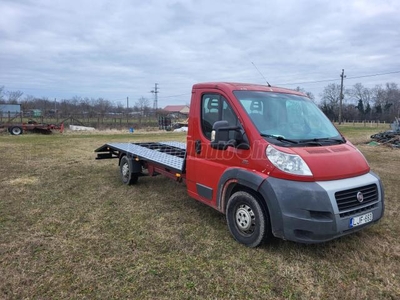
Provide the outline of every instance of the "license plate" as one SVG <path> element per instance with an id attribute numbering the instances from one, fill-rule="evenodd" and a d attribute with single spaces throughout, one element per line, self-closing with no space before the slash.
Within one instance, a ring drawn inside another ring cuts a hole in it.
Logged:
<path id="1" fill-rule="evenodd" d="M 350 219 L 350 226 L 351 228 L 354 227 L 368 223 L 372 221 L 373 220 L 373 216 L 372 212 L 365 214 L 360 216 L 354 217 Z"/>

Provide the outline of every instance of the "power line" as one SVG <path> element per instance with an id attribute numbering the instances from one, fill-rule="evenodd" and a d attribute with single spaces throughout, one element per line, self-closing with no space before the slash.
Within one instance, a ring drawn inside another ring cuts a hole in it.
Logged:
<path id="1" fill-rule="evenodd" d="M 185 94 L 174 95 L 166 96 L 158 97 L 162 99 L 164 98 L 168 98 L 177 97 L 191 95 L 190 93 L 183 93 Z"/>
<path id="2" fill-rule="evenodd" d="M 304 84 L 315 83 L 326 82 L 335 81 L 338 79 L 324 79 L 326 80 L 310 81 L 303 82 L 287 83 L 278 83 L 275 85 L 291 85 Z"/>
<path id="3" fill-rule="evenodd" d="M 400 73 L 400 71 L 391 71 L 393 72 L 380 73 L 365 75 L 355 76 L 351 77 L 347 77 L 347 79 L 354 79 L 372 77 L 386 75 Z M 277 85 L 291 85 L 302 84 L 317 83 L 324 82 L 337 81 L 337 79 L 323 79 L 325 80 L 311 81 L 302 82 L 288 83 L 277 83 Z"/>
<path id="4" fill-rule="evenodd" d="M 392 71 L 394 72 L 380 73 L 368 75 L 365 75 L 353 77 L 347 77 L 347 79 L 356 79 L 360 78 L 371 77 L 385 75 L 400 73 L 400 71 Z"/>

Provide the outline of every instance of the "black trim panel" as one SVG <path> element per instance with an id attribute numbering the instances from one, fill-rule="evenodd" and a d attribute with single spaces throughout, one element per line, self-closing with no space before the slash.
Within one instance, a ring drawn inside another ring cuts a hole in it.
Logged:
<path id="1" fill-rule="evenodd" d="M 205 186 L 201 184 L 197 183 L 196 185 L 197 191 L 198 194 L 203 197 L 209 200 L 212 200 L 213 193 L 213 189 L 209 187 Z"/>

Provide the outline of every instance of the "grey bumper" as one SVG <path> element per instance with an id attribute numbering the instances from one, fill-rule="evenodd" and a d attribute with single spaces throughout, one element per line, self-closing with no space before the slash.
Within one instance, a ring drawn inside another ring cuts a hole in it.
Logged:
<path id="1" fill-rule="evenodd" d="M 329 181 L 311 182 L 301 182 L 284 180 L 270 177 L 262 183 L 259 189 L 265 200 L 269 210 L 273 235 L 277 237 L 293 241 L 305 243 L 315 243 L 324 242 L 357 231 L 370 225 L 382 218 L 384 210 L 384 194 L 381 181 L 375 173 L 371 172 L 364 175 L 346 179 Z M 349 198 L 354 198 L 358 191 L 364 191 L 366 187 L 374 189 L 374 195 L 364 202 L 359 202 L 355 197 L 349 209 L 337 199 L 341 193 L 348 192 Z M 372 213 L 372 221 L 365 224 L 353 227 L 351 219 L 364 215 Z"/>

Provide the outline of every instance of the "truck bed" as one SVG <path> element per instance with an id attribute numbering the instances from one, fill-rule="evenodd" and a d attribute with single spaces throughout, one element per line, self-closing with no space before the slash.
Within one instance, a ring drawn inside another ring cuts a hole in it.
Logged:
<path id="1" fill-rule="evenodd" d="M 159 142 L 137 143 L 110 143 L 102 146 L 95 150 L 98 154 L 96 159 L 115 158 L 119 157 L 120 153 L 126 153 L 128 156 L 140 159 L 175 171 L 175 172 L 184 173 L 185 168 L 186 150 L 186 144 L 181 142 L 169 141 L 167 142 Z"/>

